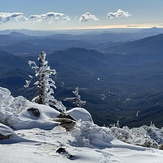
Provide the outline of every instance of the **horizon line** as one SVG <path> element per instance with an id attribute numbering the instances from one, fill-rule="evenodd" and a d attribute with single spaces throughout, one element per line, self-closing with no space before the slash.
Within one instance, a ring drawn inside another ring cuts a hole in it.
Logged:
<path id="1" fill-rule="evenodd" d="M 158 28 L 163 28 L 163 26 L 154 24 L 142 24 L 140 25 L 111 25 L 95 26 L 80 27 L 72 28 L 63 28 L 57 29 L 59 28 L 55 29 L 39 29 L 23 28 L 18 28 L 8 29 L 10 28 L 6 29 L 0 29 L 0 31 L 5 31 L 9 30 L 7 31 L 14 30 L 22 30 L 37 31 L 71 31 L 75 30 L 73 31 L 92 30 L 105 30 L 109 29 L 107 30 L 115 29 L 113 30 L 124 29 L 134 29 L 132 30 L 137 29 L 143 29 Z"/>

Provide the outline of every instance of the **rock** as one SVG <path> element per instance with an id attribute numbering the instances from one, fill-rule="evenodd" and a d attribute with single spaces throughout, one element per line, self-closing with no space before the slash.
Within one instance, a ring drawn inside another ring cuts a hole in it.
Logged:
<path id="1" fill-rule="evenodd" d="M 75 121 L 65 118 L 57 118 L 53 121 L 60 122 L 60 124 L 62 127 L 66 129 L 66 131 L 71 131 L 75 125 L 77 123 Z"/>
<path id="2" fill-rule="evenodd" d="M 163 145 L 162 143 L 159 147 L 160 150 L 163 150 Z"/>
<path id="3" fill-rule="evenodd" d="M 62 147 L 60 147 L 56 152 L 62 155 L 63 156 L 69 158 L 67 159 L 72 159 L 74 156 L 68 153 L 68 151 L 66 151 L 66 149 Z"/>
<path id="4" fill-rule="evenodd" d="M 67 130 L 65 131 L 71 131 L 75 125 L 76 124 L 76 120 L 71 116 L 67 114 L 63 113 L 61 113 L 61 114 L 57 116 L 58 117 L 54 119 L 54 121 L 59 122 L 61 123 L 59 124 Z"/>
<path id="5" fill-rule="evenodd" d="M 40 111 L 36 108 L 30 108 L 26 110 L 30 112 L 31 112 L 33 116 L 38 117 L 40 117 Z"/>
<path id="6" fill-rule="evenodd" d="M 4 140 L 9 139 L 11 135 L 4 135 L 0 133 L 0 140 Z"/>

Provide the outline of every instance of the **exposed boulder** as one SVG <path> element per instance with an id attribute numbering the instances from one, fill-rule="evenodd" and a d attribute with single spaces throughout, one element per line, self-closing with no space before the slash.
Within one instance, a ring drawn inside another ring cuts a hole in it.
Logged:
<path id="1" fill-rule="evenodd" d="M 61 114 L 57 116 L 54 120 L 54 121 L 59 122 L 60 122 L 60 124 L 64 129 L 65 127 L 66 131 L 71 131 L 75 125 L 76 124 L 76 120 L 70 115 L 65 113 L 61 113 Z"/>
<path id="2" fill-rule="evenodd" d="M 69 158 L 67 159 L 72 159 L 74 156 L 69 153 L 65 148 L 61 147 L 55 152 L 61 154 L 63 156 Z"/>
<path id="3" fill-rule="evenodd" d="M 0 133 L 0 140 L 4 140 L 9 139 L 11 135 L 4 135 Z"/>
<path id="4" fill-rule="evenodd" d="M 34 115 L 32 116 L 34 116 L 39 118 L 40 116 L 40 111 L 36 108 L 30 108 L 26 110 Z"/>

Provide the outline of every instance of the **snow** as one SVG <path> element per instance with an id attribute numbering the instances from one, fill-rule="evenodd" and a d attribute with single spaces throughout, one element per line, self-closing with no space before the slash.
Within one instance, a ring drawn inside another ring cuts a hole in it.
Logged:
<path id="1" fill-rule="evenodd" d="M 118 139 L 124 142 L 126 142 L 132 144 L 144 146 L 148 146 L 150 147 L 157 148 L 161 145 L 163 144 L 163 128 L 159 129 L 152 124 L 149 126 L 145 126 L 145 125 L 138 128 L 132 128 L 130 129 L 127 127 L 126 126 L 122 128 L 114 127 L 111 128 L 111 133 Z"/>
<path id="2" fill-rule="evenodd" d="M 77 122 L 73 130 L 68 132 L 53 120 L 61 113 L 50 107 L 34 103 L 29 101 L 22 97 L 13 97 L 9 90 L 0 87 L 0 104 L 1 108 L 0 113 L 0 137 L 9 135 L 8 139 L 0 140 L 0 163 L 14 163 L 12 162 L 20 163 L 62 163 L 60 162 L 69 163 L 73 162 L 78 163 L 134 163 L 163 163 L 163 151 L 158 149 L 163 144 L 163 129 L 160 129 L 151 124 L 151 126 L 142 126 L 138 128 L 134 128 L 130 129 L 126 127 L 121 128 L 117 127 L 101 127 L 93 123 L 90 113 L 83 108 L 74 108 L 66 112 L 78 121 Z M 65 154 L 60 154 L 56 152 L 60 147 L 64 148 L 69 154 L 73 156 L 72 158 L 67 158 Z M 29 109 L 31 108 L 37 109 L 40 113 L 36 117 Z M 152 148 L 142 146 L 147 141 L 154 144 L 151 145 Z"/>
<path id="3" fill-rule="evenodd" d="M 0 147 L 1 154 L 0 158 L 2 163 L 9 163 L 13 162 L 22 163 L 29 163 L 33 162 L 46 163 L 44 162 L 51 163 L 58 163 L 62 162 L 67 163 L 73 162 L 78 163 L 84 163 L 82 162 L 91 163 L 131 163 L 129 162 L 135 163 L 139 162 L 140 163 L 162 163 L 163 159 L 163 151 L 150 148 L 136 147 L 138 146 L 130 145 L 126 144 L 116 139 L 109 134 L 109 129 L 104 127 L 100 127 L 92 123 L 88 122 L 89 126 L 93 128 L 93 132 L 88 130 L 89 131 L 82 130 L 82 135 L 84 131 L 86 136 L 88 132 L 88 137 L 86 137 L 91 143 L 82 145 L 78 144 L 79 142 L 74 143 L 76 140 L 72 134 L 65 131 L 62 127 L 58 126 L 50 130 L 44 130 L 37 128 L 22 130 L 18 130 L 14 133 L 25 140 L 24 141 L 17 138 L 17 142 L 13 143 L 13 138 L 6 143 L 1 144 Z M 71 160 L 57 153 L 56 154 L 57 149 L 61 146 L 65 148 L 68 152 L 75 157 Z M 83 121 L 81 126 L 77 126 L 83 128 L 85 123 Z M 91 136 L 94 135 L 93 141 L 91 141 Z M 103 137 L 104 135 L 107 136 L 108 133 L 108 137 Z M 0 132 L 1 130 L 1 124 L 0 126 Z M 103 132 L 105 133 L 103 136 Z M 88 124 L 85 125 L 88 126 Z M 92 132 L 92 134 L 89 133 Z"/>
<path id="4" fill-rule="evenodd" d="M 86 109 L 77 107 L 72 109 L 66 112 L 68 113 L 68 114 L 75 118 L 75 120 L 88 121 L 92 122 L 93 121 L 92 118 L 91 114 L 86 110 Z"/>

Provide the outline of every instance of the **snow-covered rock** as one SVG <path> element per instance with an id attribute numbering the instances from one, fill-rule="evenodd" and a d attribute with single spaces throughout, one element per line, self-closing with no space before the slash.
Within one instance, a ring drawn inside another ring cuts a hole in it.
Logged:
<path id="1" fill-rule="evenodd" d="M 25 129 L 34 128 L 51 129 L 57 125 L 59 123 L 52 121 L 52 118 L 54 118 L 61 113 L 52 108 L 44 105 L 40 105 L 29 101 L 23 97 L 22 96 L 16 97 L 14 98 L 11 94 L 11 93 L 8 89 L 0 87 L 0 107 L 1 105 L 0 114 L 0 122 L 9 126 L 15 129 Z M 37 108 L 40 112 L 41 113 L 39 118 L 34 117 L 29 111 L 26 111 L 30 108 Z"/>
<path id="2" fill-rule="evenodd" d="M 18 115 L 18 119 L 17 123 L 14 124 L 14 128 L 19 129 L 39 128 L 44 129 L 51 129 L 58 125 L 58 123 L 52 120 L 60 114 L 58 111 L 48 106 L 38 104 L 29 102 L 27 107 L 20 113 Z M 33 115 L 31 111 L 28 110 L 32 108 L 37 109 L 39 112 L 39 117 Z"/>
<path id="3" fill-rule="evenodd" d="M 8 89 L 0 87 L 0 104 L 1 108 L 0 113 L 0 122 L 9 126 L 15 129 L 25 129 L 36 128 L 47 129 L 51 129 L 58 125 L 58 122 L 55 122 L 54 119 L 55 118 L 60 114 L 60 112 L 51 107 L 44 105 L 43 105 L 28 101 L 28 100 L 21 96 L 15 97 L 12 96 L 10 91 Z M 79 108 L 74 108 L 66 112 L 70 115 L 77 121 L 79 120 L 84 121 L 88 121 L 93 122 L 92 118 L 90 114 L 86 109 L 77 107 Z M 30 110 L 31 108 L 35 109 L 38 112 L 39 116 L 34 115 Z"/>
<path id="4" fill-rule="evenodd" d="M 78 122 L 78 120 L 85 121 L 93 122 L 92 116 L 91 115 L 86 109 L 78 107 L 72 109 L 68 111 L 67 112 L 67 113 L 77 120 Z"/>
<path id="5" fill-rule="evenodd" d="M 21 96 L 15 97 L 12 96 L 10 91 L 8 89 L 0 87 L 0 108 L 1 106 L 0 113 L 0 122 L 9 126 L 15 129 L 25 129 L 34 128 L 51 129 L 57 125 L 59 124 L 55 122 L 51 119 L 54 118 L 61 113 L 52 108 L 44 105 L 40 105 L 35 103 L 33 103 Z M 30 113 L 32 112 L 26 111 L 30 108 L 36 108 L 38 109 L 40 113 L 40 117 L 38 118 L 37 118 Z"/>
<path id="6" fill-rule="evenodd" d="M 5 125 L 0 123 L 0 144 L 6 144 L 7 142 L 7 144 L 20 142 L 25 141 L 29 141 L 19 136 L 9 127 Z"/>
<path id="7" fill-rule="evenodd" d="M 39 110 L 40 114 L 39 120 L 40 119 L 46 119 L 53 118 L 57 117 L 60 113 L 59 111 L 55 110 L 55 109 L 48 106 L 35 103 L 30 102 L 29 104 L 28 102 L 28 107 L 25 108 L 19 115 L 19 117 L 23 118 L 27 118 L 34 119 L 37 117 L 32 116 L 30 112 L 27 110 L 30 108 L 35 108 Z"/>
<path id="8" fill-rule="evenodd" d="M 0 123 L 0 134 L 5 135 L 3 136 L 14 135 L 15 134 L 13 130 L 7 126 L 5 125 Z"/>

